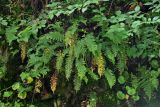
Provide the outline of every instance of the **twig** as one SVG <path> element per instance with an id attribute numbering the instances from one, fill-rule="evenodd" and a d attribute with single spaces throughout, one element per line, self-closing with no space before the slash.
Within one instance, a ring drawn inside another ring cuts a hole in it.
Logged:
<path id="1" fill-rule="evenodd" d="M 113 4 L 114 0 L 112 0 L 109 8 L 108 15 L 109 15 Z"/>
<path id="2" fill-rule="evenodd" d="M 4 89 L 0 90 L 0 92 L 7 90 L 13 86 L 10 86 Z"/>

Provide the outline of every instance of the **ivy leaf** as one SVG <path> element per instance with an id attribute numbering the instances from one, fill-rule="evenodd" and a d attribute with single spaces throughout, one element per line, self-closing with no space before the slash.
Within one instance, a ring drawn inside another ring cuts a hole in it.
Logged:
<path id="1" fill-rule="evenodd" d="M 122 91 L 118 91 L 117 94 L 118 99 L 122 100 L 125 99 L 125 95 Z"/>
<path id="2" fill-rule="evenodd" d="M 14 93 L 11 91 L 5 91 L 3 95 L 3 97 L 9 97 Z"/>
<path id="3" fill-rule="evenodd" d="M 29 84 L 33 82 L 33 78 L 29 76 L 27 79 L 27 84 Z"/>
<path id="4" fill-rule="evenodd" d="M 27 93 L 25 92 L 20 92 L 19 94 L 18 92 L 18 97 L 21 99 L 25 99 L 27 95 Z"/>
<path id="5" fill-rule="evenodd" d="M 20 74 L 21 79 L 24 80 L 29 77 L 29 73 L 23 72 Z"/>
<path id="6" fill-rule="evenodd" d="M 14 90 L 16 90 L 20 88 L 20 83 L 18 82 L 14 84 L 13 83 L 12 88 Z"/>
<path id="7" fill-rule="evenodd" d="M 16 101 L 14 104 L 14 107 L 21 107 L 21 103 L 20 103 Z"/>
<path id="8" fill-rule="evenodd" d="M 128 94 L 130 95 L 134 95 L 136 92 L 137 91 L 133 88 L 128 86 L 126 88 Z"/>
<path id="9" fill-rule="evenodd" d="M 107 78 L 108 84 L 109 82 L 109 87 L 112 88 L 116 81 L 116 77 L 115 76 L 112 72 L 112 70 L 108 69 L 105 71 L 105 75 L 104 73 L 106 80 Z"/>
<path id="10" fill-rule="evenodd" d="M 132 97 L 134 101 L 138 101 L 140 98 L 137 94 L 136 96 L 132 96 Z"/>
<path id="11" fill-rule="evenodd" d="M 118 81 L 120 84 L 124 84 L 125 82 L 125 78 L 123 76 L 119 76 Z"/>

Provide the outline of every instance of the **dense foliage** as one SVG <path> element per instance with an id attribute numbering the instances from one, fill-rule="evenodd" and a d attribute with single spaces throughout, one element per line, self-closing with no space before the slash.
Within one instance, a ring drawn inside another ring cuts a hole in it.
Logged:
<path id="1" fill-rule="evenodd" d="M 153 99 L 158 99 L 159 87 L 160 63 L 159 61 L 160 57 L 160 16 L 160 1 L 158 0 L 103 0 L 0 0 L 0 107 L 68 107 L 99 107 L 116 106 L 114 107 L 138 106 L 143 102 L 147 103 Z"/>

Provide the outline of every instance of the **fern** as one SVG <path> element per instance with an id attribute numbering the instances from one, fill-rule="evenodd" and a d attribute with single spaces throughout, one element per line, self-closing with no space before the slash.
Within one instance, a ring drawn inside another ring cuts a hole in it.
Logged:
<path id="1" fill-rule="evenodd" d="M 63 42 L 64 40 L 64 35 L 59 32 L 50 32 L 44 35 L 45 36 L 40 37 L 39 42 L 38 44 L 42 44 L 44 41 L 48 42 L 52 40 L 52 41 L 56 41 Z"/>
<path id="2" fill-rule="evenodd" d="M 76 91 L 77 92 L 80 90 L 81 86 L 81 82 L 82 82 L 78 76 L 77 75 L 74 79 L 74 88 Z"/>
<path id="3" fill-rule="evenodd" d="M 101 53 L 99 57 L 98 55 L 96 62 L 97 61 L 96 63 L 98 67 L 98 73 L 100 77 L 104 74 L 105 68 L 105 61 Z"/>
<path id="4" fill-rule="evenodd" d="M 56 64 L 56 68 L 59 72 L 61 70 L 63 63 L 64 57 L 65 57 L 64 53 L 59 52 L 57 55 Z"/>
<path id="5" fill-rule="evenodd" d="M 70 47 L 74 45 L 75 45 L 75 43 L 77 38 L 76 35 L 77 37 L 76 30 L 77 30 L 76 27 L 77 29 L 76 24 L 75 24 L 70 27 L 68 29 L 65 33 L 65 40 L 64 41 L 66 46 L 70 46 Z"/>
<path id="6" fill-rule="evenodd" d="M 87 72 L 89 76 L 95 80 L 98 80 L 99 79 L 98 75 L 95 74 L 92 70 L 88 69 L 88 72 Z"/>
<path id="7" fill-rule="evenodd" d="M 55 72 L 51 77 L 50 82 L 50 86 L 53 93 L 55 92 L 57 85 L 58 77 L 57 79 L 57 74 Z"/>
<path id="8" fill-rule="evenodd" d="M 27 49 L 27 43 L 23 41 L 19 43 L 19 45 L 21 52 L 21 58 L 23 64 L 25 57 L 26 59 Z"/>
<path id="9" fill-rule="evenodd" d="M 119 51 L 118 57 L 118 61 L 117 66 L 118 69 L 121 73 L 125 70 L 127 61 L 127 56 L 125 51 L 123 50 L 122 49 L 120 53 Z"/>
<path id="10" fill-rule="evenodd" d="M 87 71 L 87 69 L 85 65 L 83 64 L 85 64 L 83 60 L 76 60 L 76 67 L 78 72 L 78 76 L 80 79 L 80 80 L 84 79 L 85 75 Z"/>
<path id="11" fill-rule="evenodd" d="M 146 85 L 144 85 L 143 90 L 144 88 L 145 96 L 146 94 L 148 98 L 151 99 L 152 91 L 153 93 L 153 88 L 151 87 L 151 83 L 149 82 L 148 81 Z"/>
<path id="12" fill-rule="evenodd" d="M 116 82 L 116 78 L 114 74 L 113 75 L 112 70 L 108 69 L 104 72 L 106 73 L 104 74 L 106 79 L 108 82 L 110 88 L 114 87 L 113 86 Z"/>
<path id="13" fill-rule="evenodd" d="M 85 45 L 86 45 L 88 50 L 91 52 L 92 52 L 93 56 L 94 54 L 95 56 L 98 49 L 98 47 L 95 39 L 93 35 L 91 34 L 87 34 L 89 35 L 86 35 L 85 39 L 84 37 Z"/>
<path id="14" fill-rule="evenodd" d="M 96 107 L 97 105 L 97 100 L 98 100 L 97 96 L 95 92 L 91 92 L 90 95 L 89 102 L 88 106 L 91 107 Z"/>
<path id="15" fill-rule="evenodd" d="M 77 59 L 81 56 L 84 56 L 87 50 L 85 45 L 85 41 L 82 39 L 83 40 L 78 40 L 75 46 L 74 51 L 75 56 Z"/>
<path id="16" fill-rule="evenodd" d="M 64 35 L 59 32 L 51 32 L 47 35 L 51 36 L 51 39 L 54 40 L 62 42 L 64 41 Z"/>
<path id="17" fill-rule="evenodd" d="M 71 75 L 73 64 L 74 58 L 73 53 L 73 49 L 75 48 L 71 47 L 69 51 L 68 57 L 67 57 L 66 61 L 65 70 L 66 78 L 69 79 Z"/>
<path id="18" fill-rule="evenodd" d="M 15 40 L 19 37 L 16 36 L 17 30 L 19 27 L 17 26 L 14 26 L 6 28 L 6 34 L 5 32 L 7 42 L 10 44 L 13 43 L 11 42 Z"/>
<path id="19" fill-rule="evenodd" d="M 125 31 L 124 24 L 119 25 L 121 24 L 118 24 L 114 25 L 110 26 L 110 27 L 108 31 L 105 36 L 106 37 L 108 37 L 113 43 L 118 44 L 123 42 L 123 40 L 124 40 L 128 37 L 128 33 L 126 29 Z"/>

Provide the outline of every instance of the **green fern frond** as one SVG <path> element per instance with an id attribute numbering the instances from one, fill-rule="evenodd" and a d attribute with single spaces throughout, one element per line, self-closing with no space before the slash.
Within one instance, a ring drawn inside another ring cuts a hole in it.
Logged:
<path id="1" fill-rule="evenodd" d="M 117 24 L 110 26 L 110 27 L 108 31 L 105 36 L 106 37 L 110 39 L 113 43 L 118 44 L 123 42 L 124 40 L 124 39 L 128 38 L 128 33 L 126 29 L 125 30 L 125 25 L 123 24 Z"/>
<path id="2" fill-rule="evenodd" d="M 99 78 L 99 76 L 95 74 L 92 70 L 88 69 L 88 72 L 87 72 L 89 76 L 95 80 L 98 80 Z"/>
<path id="3" fill-rule="evenodd" d="M 80 40 L 78 41 L 77 42 L 74 49 L 74 53 L 76 58 L 78 58 L 82 55 L 83 57 L 86 51 L 85 42 L 84 40 Z"/>
<path id="4" fill-rule="evenodd" d="M 84 37 L 85 44 L 90 52 L 92 52 L 93 55 L 96 55 L 96 51 L 98 50 L 98 47 L 95 39 L 93 35 L 91 34 L 87 34 L 89 35 L 86 35 L 85 39 Z"/>
<path id="5" fill-rule="evenodd" d="M 66 61 L 65 70 L 66 78 L 69 79 L 71 75 L 73 64 L 74 58 L 73 53 L 73 49 L 75 48 L 71 47 L 69 51 L 68 57 L 67 57 Z"/>
<path id="6" fill-rule="evenodd" d="M 65 56 L 64 53 L 59 52 L 57 56 L 56 63 L 56 68 L 59 72 L 61 70 L 63 62 Z"/>
<path id="7" fill-rule="evenodd" d="M 120 72 L 123 72 L 125 69 L 127 61 L 127 57 L 126 53 L 121 51 L 118 56 L 118 60 L 117 67 Z"/>
<path id="8" fill-rule="evenodd" d="M 76 91 L 77 92 L 80 90 L 81 86 L 81 82 L 82 82 L 78 76 L 77 75 L 74 79 L 74 88 Z"/>
<path id="9" fill-rule="evenodd" d="M 78 76 L 80 79 L 81 80 L 85 77 L 87 70 L 86 66 L 84 64 L 86 63 L 82 60 L 76 60 L 76 67 L 78 72 Z"/>
<path id="10" fill-rule="evenodd" d="M 51 32 L 46 35 L 48 36 L 47 39 L 49 39 L 62 42 L 64 41 L 64 35 L 59 32 Z"/>
<path id="11" fill-rule="evenodd" d="M 105 75 L 104 73 L 106 80 L 107 78 L 108 83 L 110 88 L 114 87 L 113 86 L 116 82 L 116 78 L 112 71 L 113 70 L 108 69 L 105 71 Z"/>
<path id="12" fill-rule="evenodd" d="M 151 99 L 152 91 L 153 93 L 153 88 L 151 87 L 151 83 L 149 82 L 147 82 L 146 86 L 145 84 L 143 88 L 146 95 L 149 99 Z"/>

